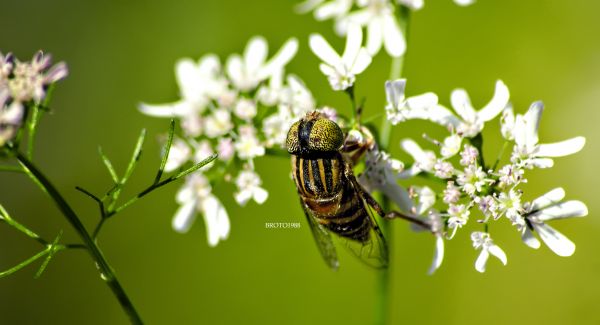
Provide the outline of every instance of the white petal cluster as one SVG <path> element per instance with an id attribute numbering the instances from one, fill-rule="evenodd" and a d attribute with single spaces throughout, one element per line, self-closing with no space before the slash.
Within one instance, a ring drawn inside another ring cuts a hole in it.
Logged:
<path id="1" fill-rule="evenodd" d="M 453 90 L 450 99 L 454 113 L 438 103 L 438 97 L 432 93 L 411 97 L 405 97 L 406 80 L 387 81 L 385 86 L 388 103 L 386 107 L 387 117 L 390 123 L 395 125 L 412 119 L 421 119 L 443 126 L 450 134 L 440 141 L 424 136 L 434 146 L 434 150 L 424 149 L 412 139 L 403 139 L 399 145 L 412 157 L 412 163 L 401 172 L 402 177 L 388 177 L 376 188 L 386 195 L 404 211 L 428 220 L 435 216 L 440 220 L 445 236 L 436 236 L 436 247 L 443 247 L 443 239 L 449 240 L 475 221 L 476 225 L 483 225 L 485 232 L 477 231 L 472 233 L 474 248 L 482 250 L 475 266 L 478 271 L 483 272 L 489 255 L 495 255 L 506 265 L 506 255 L 491 239 L 487 229 L 491 222 L 506 222 L 514 226 L 527 245 L 537 249 L 541 243 L 535 236 L 535 232 L 557 255 L 568 256 L 574 253 L 575 244 L 546 223 L 551 220 L 585 216 L 588 212 L 584 203 L 577 201 L 560 202 L 564 196 L 562 189 L 556 189 L 529 203 L 525 202 L 526 195 L 521 188 L 526 181 L 525 171 L 534 167 L 545 168 L 553 166 L 552 158 L 576 153 L 584 147 L 585 140 L 582 136 L 556 143 L 544 144 L 539 141 L 538 131 L 543 105 L 539 102 L 534 103 L 524 115 L 515 115 L 509 101 L 509 90 L 502 81 L 497 81 L 492 99 L 481 109 L 474 109 L 466 92 L 461 89 Z M 423 194 L 414 186 L 408 192 L 398 185 L 397 181 L 416 176 L 436 179 L 446 184 L 439 193 L 433 192 L 433 197 L 439 197 L 443 203 L 426 211 L 420 209 Z M 502 136 L 506 142 L 506 147 L 513 145 L 512 153 L 503 157 L 503 153 L 482 157 L 482 134 L 485 124 L 496 118 L 500 120 Z M 486 158 L 499 158 L 491 163 Z M 436 258 L 433 265 L 439 265 L 440 261 Z M 371 167 L 367 159 L 367 169 Z"/>
<path id="2" fill-rule="evenodd" d="M 309 39 L 309 45 L 314 54 L 324 62 L 319 65 L 321 72 L 326 75 L 333 90 L 345 90 L 353 86 L 355 81 L 355 77 L 366 69 L 371 62 L 371 57 L 367 51 L 362 45 L 362 29 L 357 25 L 351 24 L 348 29 L 345 48 L 343 54 L 339 55 L 320 34 L 312 34 Z"/>
<path id="3" fill-rule="evenodd" d="M 212 192 L 211 182 L 223 181 L 235 184 L 238 190 L 231 194 L 240 205 L 245 205 L 251 200 L 263 205 L 269 194 L 261 185 L 261 180 L 254 168 L 254 160 L 263 156 L 269 148 L 282 149 L 290 125 L 308 112 L 316 110 L 315 101 L 310 91 L 296 75 L 285 75 L 285 66 L 294 56 L 298 48 L 298 42 L 293 38 L 285 42 L 275 54 L 269 58 L 267 41 L 262 37 L 252 37 L 241 55 L 235 54 L 229 56 L 223 66 L 218 56 L 211 54 L 204 55 L 199 60 L 181 59 L 176 63 L 175 70 L 180 96 L 178 100 L 167 104 L 140 104 L 140 111 L 150 116 L 176 118 L 180 121 L 182 133 L 175 136 L 164 170 L 170 172 L 201 161 L 214 153 L 218 154 L 218 162 L 204 167 L 184 185 L 178 198 L 181 207 L 174 219 L 174 229 L 181 231 L 187 230 L 196 211 L 203 215 L 207 224 L 209 242 L 211 246 L 226 238 L 229 230 L 229 221 L 224 207 Z M 336 114 L 333 109 L 328 109 L 329 114 Z"/>
<path id="4" fill-rule="evenodd" d="M 41 104 L 43 100 L 46 96 L 46 92 L 49 85 L 64 78 L 68 75 L 68 70 L 64 61 L 52 66 L 51 55 L 46 55 L 40 51 L 35 54 L 31 61 L 22 62 L 17 59 L 10 53 L 5 55 L 0 52 L 0 147 L 12 140 L 23 123 L 25 115 L 26 106 Z"/>
<path id="5" fill-rule="evenodd" d="M 414 10 L 421 10 L 424 5 L 424 0 L 306 0 L 296 6 L 298 12 L 303 13 L 313 11 L 315 19 L 321 21 L 333 19 L 336 33 L 341 36 L 348 34 L 352 25 L 358 25 L 367 31 L 367 41 L 366 48 L 371 56 L 375 56 L 383 47 L 391 57 L 400 57 L 406 52 L 406 41 L 398 19 L 400 10 L 404 7 Z M 453 0 L 457 5 L 466 6 L 472 4 L 475 0 Z"/>

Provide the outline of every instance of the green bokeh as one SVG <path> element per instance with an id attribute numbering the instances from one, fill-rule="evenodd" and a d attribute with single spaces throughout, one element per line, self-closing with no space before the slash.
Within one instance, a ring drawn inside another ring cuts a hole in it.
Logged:
<path id="1" fill-rule="evenodd" d="M 600 206 L 597 196 L 599 147 L 600 57 L 600 1 L 480 0 L 473 7 L 456 7 L 451 0 L 427 0 L 425 9 L 413 15 L 405 73 L 410 95 L 434 90 L 446 105 L 452 88 L 465 87 L 478 107 L 490 98 L 495 80 L 501 78 L 509 87 L 516 110 L 523 113 L 532 101 L 541 99 L 547 104 L 539 135 L 544 143 L 583 134 L 589 142 L 579 155 L 556 160 L 555 169 L 530 172 L 525 199 L 531 199 L 555 187 L 564 186 L 568 198 L 588 202 L 590 217 L 553 224 L 578 244 L 577 252 L 570 258 L 560 258 L 544 247 L 536 252 L 523 245 L 511 226 L 494 226 L 494 238 L 508 254 L 509 263 L 505 268 L 492 259 L 485 274 L 478 274 L 472 266 L 478 253 L 472 247 L 466 231 L 448 243 L 443 267 L 434 276 L 426 276 L 434 246 L 430 236 L 412 233 L 403 222 L 394 223 L 392 311 L 393 323 L 490 324 L 599 324 L 600 316 L 595 309 L 600 300 L 597 210 Z M 307 46 L 307 35 L 318 31 L 340 47 L 344 41 L 333 35 L 331 22 L 318 23 L 309 15 L 295 15 L 292 1 L 273 0 L 233 1 L 44 1 L 2 0 L 0 15 L 0 49 L 26 59 L 40 48 L 69 63 L 70 77 L 57 87 L 52 105 L 54 114 L 47 116 L 39 131 L 36 160 L 70 201 L 90 228 L 97 221 L 96 206 L 73 189 L 78 184 L 98 193 L 109 187 L 109 177 L 96 154 L 100 144 L 122 171 L 141 128 L 146 127 L 150 135 L 142 161 L 125 195 L 131 195 L 151 182 L 159 158 L 156 137 L 167 129 L 168 121 L 142 116 L 135 108 L 140 101 L 162 103 L 178 98 L 173 69 L 176 59 L 214 52 L 224 59 L 229 53 L 240 52 L 251 35 L 265 35 L 274 51 L 291 35 L 300 39 L 300 51 L 287 69 L 300 75 L 321 103 L 348 110 L 343 94 L 332 92 Z M 317 323 L 370 324 L 374 310 L 376 275 L 342 251 L 340 272 L 332 273 L 323 264 L 306 227 L 289 175 L 288 160 L 280 158 L 260 159 L 257 167 L 271 196 L 265 205 L 239 207 L 232 201 L 232 185 L 215 190 L 227 206 L 232 224 L 231 237 L 216 248 L 207 248 L 204 224 L 199 220 L 187 236 L 171 231 L 171 218 L 178 205 L 173 201 L 178 184 L 152 194 L 108 223 L 99 242 L 143 318 L 151 324 L 216 323 L 296 324 Z M 0 324 L 121 324 L 128 320 L 84 251 L 71 251 L 58 254 L 40 280 L 31 279 L 36 270 L 32 266 L 0 282 Z M 66 240 L 78 239 L 50 201 L 21 174 L 0 176 L 0 202 L 19 220 L 51 239 L 63 228 Z M 367 96 L 367 115 L 379 113 L 384 105 L 383 83 L 389 72 L 389 59 L 381 53 L 357 84 L 359 96 Z M 5 225 L 0 225 L 0 267 L 6 268 L 34 253 L 38 246 Z M 428 125 L 410 122 L 393 130 L 393 154 L 401 155 L 397 143 L 404 136 L 418 137 Z M 300 230 L 268 230 L 264 222 L 303 222 Z M 486 128 L 488 153 L 498 150 L 497 125 Z M 434 136 L 442 133 L 434 127 L 426 132 Z"/>

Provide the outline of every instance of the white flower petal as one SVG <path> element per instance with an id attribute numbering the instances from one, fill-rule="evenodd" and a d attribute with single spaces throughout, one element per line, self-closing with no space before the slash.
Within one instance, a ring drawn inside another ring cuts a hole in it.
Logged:
<path id="1" fill-rule="evenodd" d="M 404 36 L 397 22 L 392 13 L 384 16 L 383 19 L 383 30 L 384 46 L 389 55 L 393 57 L 398 57 L 404 54 L 406 49 L 406 44 Z"/>
<path id="2" fill-rule="evenodd" d="M 367 28 L 367 42 L 366 47 L 370 55 L 375 56 L 379 51 L 383 43 L 383 28 L 381 19 L 374 18 L 369 21 Z"/>
<path id="3" fill-rule="evenodd" d="M 553 167 L 554 163 L 554 162 L 552 159 L 548 158 L 533 158 L 535 159 L 531 159 L 530 161 L 532 165 L 538 168 L 549 168 Z"/>
<path id="4" fill-rule="evenodd" d="M 500 247 L 496 245 L 493 245 L 487 248 L 490 254 L 496 257 L 505 265 L 507 264 L 507 258 L 505 253 Z"/>
<path id="5" fill-rule="evenodd" d="M 356 75 L 361 73 L 368 67 L 372 60 L 371 56 L 368 53 L 366 49 L 362 48 L 359 51 L 351 70 L 351 73 Z"/>
<path id="6" fill-rule="evenodd" d="M 229 219 L 226 210 L 219 200 L 214 195 L 210 195 L 202 200 L 201 207 L 206 225 L 208 242 L 209 246 L 213 247 L 217 245 L 219 241 L 227 238 L 229 233 L 230 227 Z"/>
<path id="7" fill-rule="evenodd" d="M 174 230 L 181 233 L 185 233 L 189 230 L 195 219 L 196 215 L 195 210 L 197 202 L 194 200 L 190 200 L 179 207 L 172 221 L 172 226 Z"/>
<path id="8" fill-rule="evenodd" d="M 433 260 L 428 272 L 429 275 L 433 274 L 441 265 L 443 261 L 444 255 L 444 241 L 442 236 L 436 236 L 436 242 Z"/>
<path id="9" fill-rule="evenodd" d="M 389 81 L 385 81 L 386 97 L 389 104 L 396 108 L 399 106 L 400 102 L 404 100 L 405 95 L 406 79 L 397 79 L 399 80 Z"/>
<path id="10" fill-rule="evenodd" d="M 478 116 L 481 120 L 486 121 L 492 120 L 494 118 L 507 106 L 509 100 L 510 94 L 508 89 L 506 85 L 499 79 L 496 83 L 494 96 L 487 105 L 478 112 Z"/>
<path id="11" fill-rule="evenodd" d="M 566 140 L 559 142 L 547 144 L 540 144 L 534 154 L 540 157 L 560 157 L 570 155 L 578 152 L 584 147 L 585 143 L 585 138 L 581 136 L 577 137 Z"/>
<path id="12" fill-rule="evenodd" d="M 309 45 L 314 54 L 327 64 L 333 67 L 339 65 L 341 61 L 340 57 L 324 38 L 318 34 L 311 34 L 309 38 Z"/>
<path id="13" fill-rule="evenodd" d="M 538 143 L 538 133 L 539 125 L 544 107 L 543 103 L 541 101 L 533 102 L 524 117 L 525 119 L 526 127 L 525 129 L 527 142 L 526 143 L 527 147 L 532 148 Z"/>
<path id="14" fill-rule="evenodd" d="M 539 210 L 560 202 L 565 196 L 565 192 L 563 188 L 556 188 L 539 197 L 531 202 L 531 210 Z"/>
<path id="15" fill-rule="evenodd" d="M 262 204 L 267 200 L 268 196 L 268 192 L 265 189 L 258 187 L 254 189 L 253 197 L 257 204 Z"/>
<path id="16" fill-rule="evenodd" d="M 282 70 L 285 65 L 294 57 L 297 52 L 298 48 L 298 40 L 294 38 L 290 38 L 282 47 L 271 59 L 259 72 L 259 77 L 261 80 L 265 79 L 269 77 L 278 71 Z"/>
<path id="17" fill-rule="evenodd" d="M 358 56 L 361 48 L 362 42 L 362 29 L 359 25 L 355 24 L 351 24 L 348 26 L 348 30 L 345 47 L 342 58 L 342 62 L 344 63 L 346 67 L 353 67 L 354 63 Z"/>
<path id="18" fill-rule="evenodd" d="M 244 53 L 244 65 L 247 71 L 256 72 L 262 66 L 266 59 L 268 51 L 268 46 L 267 42 L 264 37 L 260 36 L 256 36 L 251 38 L 246 47 Z"/>
<path id="19" fill-rule="evenodd" d="M 584 203 L 580 201 L 572 200 L 573 201 L 562 202 L 549 207 L 543 209 L 531 215 L 531 217 L 536 217 L 541 221 L 546 221 L 559 219 L 563 219 L 573 217 L 583 217 L 587 215 L 588 211 L 587 207 Z"/>
<path id="20" fill-rule="evenodd" d="M 241 56 L 235 54 L 229 56 L 226 63 L 226 68 L 227 74 L 234 83 L 238 83 L 244 79 L 243 64 Z"/>
<path id="21" fill-rule="evenodd" d="M 451 94 L 451 103 L 452 107 L 455 111 L 463 120 L 468 121 L 472 121 L 475 119 L 476 113 L 472 105 L 469 97 L 467 93 L 464 89 L 455 89 Z"/>
<path id="22" fill-rule="evenodd" d="M 138 108 L 141 113 L 151 116 L 160 117 L 180 117 L 185 116 L 190 113 L 193 109 L 187 102 L 182 101 L 169 104 L 159 104 L 157 105 L 141 103 Z"/>
<path id="23" fill-rule="evenodd" d="M 438 96 L 432 92 L 428 92 L 420 95 L 409 97 L 407 100 L 407 104 L 411 109 L 420 110 L 425 110 L 434 107 L 438 104 Z"/>
<path id="24" fill-rule="evenodd" d="M 475 267 L 477 271 L 481 273 L 485 272 L 485 269 L 487 261 L 489 257 L 489 254 L 487 250 L 483 249 L 482 250 L 475 263 Z"/>
<path id="25" fill-rule="evenodd" d="M 530 247 L 534 249 L 538 249 L 541 245 L 539 241 L 533 234 L 530 229 L 526 227 L 524 232 L 522 235 L 522 239 L 525 244 Z"/>
<path id="26" fill-rule="evenodd" d="M 540 237 L 549 248 L 555 253 L 560 256 L 570 256 L 574 253 L 575 249 L 575 244 L 566 237 L 557 231 L 553 228 L 546 224 L 532 223 L 534 229 L 540 236 Z"/>

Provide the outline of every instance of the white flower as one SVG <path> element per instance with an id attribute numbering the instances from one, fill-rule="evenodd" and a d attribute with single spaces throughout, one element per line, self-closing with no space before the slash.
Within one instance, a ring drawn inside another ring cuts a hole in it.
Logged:
<path id="1" fill-rule="evenodd" d="M 280 102 L 285 90 L 283 83 L 284 70 L 279 70 L 274 72 L 269 80 L 268 85 L 263 85 L 258 89 L 256 97 L 262 103 L 267 106 L 275 106 Z"/>
<path id="2" fill-rule="evenodd" d="M 523 208 L 521 202 L 521 194 L 518 190 L 511 189 L 507 192 L 501 192 L 497 199 L 498 203 L 497 207 L 498 209 L 498 213 L 495 218 L 498 218 L 504 215 L 511 220 L 513 225 L 516 225 L 519 230 L 525 225 L 520 214 Z"/>
<path id="3" fill-rule="evenodd" d="M 462 141 L 462 137 L 457 134 L 451 134 L 450 136 L 446 137 L 442 143 L 441 144 L 441 149 L 440 154 L 441 152 L 442 157 L 447 158 L 453 157 L 455 155 L 459 152 L 461 147 Z"/>
<path id="4" fill-rule="evenodd" d="M 357 178 L 359 182 L 367 191 L 372 192 L 376 190 L 380 191 L 399 207 L 404 212 L 411 213 L 414 206 L 412 201 L 407 191 L 397 183 L 403 169 L 403 164 L 399 161 L 391 158 L 389 154 L 374 148 L 367 151 L 365 155 L 365 169 L 362 174 Z"/>
<path id="5" fill-rule="evenodd" d="M 491 120 L 501 113 L 508 103 L 509 97 L 509 91 L 505 84 L 500 79 L 496 83 L 495 92 L 493 97 L 488 104 L 478 111 L 474 109 L 467 93 L 464 89 L 457 89 L 452 92 L 451 97 L 451 103 L 454 110 L 463 119 L 456 126 L 456 131 L 464 137 L 473 137 L 480 133 L 484 127 L 484 123 Z"/>
<path id="6" fill-rule="evenodd" d="M 159 117 L 180 117 L 184 122 L 188 122 L 189 128 L 184 128 L 191 136 L 198 136 L 200 131 L 199 124 L 199 114 L 204 111 L 211 99 L 217 99 L 229 93 L 227 86 L 227 82 L 222 75 L 222 70 L 221 65 L 217 56 L 213 54 L 209 54 L 200 58 L 197 63 L 188 58 L 181 59 L 177 62 L 175 67 L 176 77 L 180 93 L 181 99 L 175 103 L 153 105 L 141 103 L 139 107 L 140 111 L 147 115 Z"/>
<path id="7" fill-rule="evenodd" d="M 218 158 L 223 161 L 227 161 L 231 159 L 234 155 L 235 154 L 235 150 L 233 142 L 231 138 L 220 138 L 217 147 L 218 154 Z"/>
<path id="8" fill-rule="evenodd" d="M 6 107 L 9 96 L 8 91 L 0 89 L 0 148 L 7 142 L 12 140 L 15 136 L 23 121 L 25 110 L 22 104 L 18 101 L 14 101 Z"/>
<path id="9" fill-rule="evenodd" d="M 498 186 L 502 188 L 511 186 L 516 185 L 522 182 L 526 182 L 526 179 L 524 179 L 524 170 L 517 165 L 509 164 L 502 167 L 498 172 L 499 180 L 500 182 Z"/>
<path id="10" fill-rule="evenodd" d="M 307 0 L 297 6 L 297 10 L 302 13 L 314 10 L 314 18 L 320 21 L 330 19 L 339 19 L 345 16 L 351 8 L 353 4 L 353 0 L 336 0 L 328 1 L 323 4 L 324 0 Z"/>
<path id="11" fill-rule="evenodd" d="M 481 252 L 475 263 L 475 267 L 477 271 L 482 273 L 486 271 L 485 270 L 486 264 L 490 254 L 496 257 L 505 265 L 507 264 L 507 259 L 506 255 L 502 249 L 498 246 L 494 244 L 488 233 L 480 232 L 474 232 L 470 235 L 473 242 L 473 247 L 476 249 L 481 249 Z"/>
<path id="12" fill-rule="evenodd" d="M 292 38 L 287 41 L 271 60 L 266 61 L 268 50 L 268 45 L 266 41 L 263 37 L 257 36 L 251 39 L 245 49 L 243 57 L 236 54 L 230 56 L 227 61 L 226 66 L 227 73 L 236 88 L 242 91 L 248 91 L 257 87 L 260 82 L 269 78 L 275 73 L 281 71 L 288 62 L 293 58 L 297 51 L 298 47 L 298 43 L 296 39 Z"/>
<path id="13" fill-rule="evenodd" d="M 243 206 L 252 198 L 257 204 L 263 204 L 267 200 L 268 196 L 268 192 L 260 186 L 262 182 L 259 176 L 254 171 L 250 170 L 242 170 L 238 175 L 235 182 L 239 191 L 235 193 L 235 199 L 237 203 Z"/>
<path id="14" fill-rule="evenodd" d="M 474 147 L 469 145 L 465 145 L 463 150 L 460 154 L 461 158 L 460 163 L 461 165 L 466 166 L 475 164 L 479 155 L 479 154 L 478 150 Z"/>
<path id="15" fill-rule="evenodd" d="M 362 8 L 348 15 L 344 20 L 351 24 L 354 23 L 367 27 L 367 43 L 366 47 L 370 55 L 373 56 L 377 54 L 383 45 L 390 56 L 394 57 L 398 57 L 404 54 L 406 49 L 406 42 L 399 25 L 395 17 L 393 4 L 386 0 L 359 0 L 358 3 Z"/>
<path id="16" fill-rule="evenodd" d="M 234 112 L 237 117 L 243 120 L 249 121 L 250 120 L 255 117 L 257 113 L 257 109 L 256 104 L 254 101 L 246 98 L 241 98 L 237 103 L 235 106 Z"/>
<path id="17" fill-rule="evenodd" d="M 413 10 L 419 10 L 423 8 L 424 4 L 424 0 L 397 0 L 398 3 L 407 7 Z"/>
<path id="18" fill-rule="evenodd" d="M 449 124 L 454 124 L 458 121 L 448 109 L 438 105 L 438 96 L 430 92 L 411 97 L 406 97 L 405 93 L 406 83 L 406 79 L 399 79 L 394 81 L 386 81 L 385 85 L 387 102 L 386 109 L 387 118 L 391 124 L 395 125 L 406 120 L 413 119 L 421 119 L 430 120 L 445 126 Z"/>
<path id="19" fill-rule="evenodd" d="M 434 175 L 437 177 L 443 179 L 451 178 L 454 172 L 454 168 L 452 164 L 446 161 L 440 160 L 434 165 Z"/>
<path id="20" fill-rule="evenodd" d="M 543 110 L 543 104 L 540 102 L 535 102 L 530 107 L 528 111 L 525 115 L 517 115 L 513 132 L 514 132 L 515 147 L 513 155 L 513 162 L 521 161 L 525 167 L 529 167 L 533 166 L 541 168 L 553 167 L 553 160 L 549 157 L 558 157 L 570 155 L 579 152 L 585 144 L 585 138 L 580 136 L 559 142 L 547 144 L 539 144 L 538 132 L 539 124 Z"/>
<path id="21" fill-rule="evenodd" d="M 174 230 L 183 233 L 187 232 L 195 219 L 196 212 L 200 212 L 203 216 L 205 221 L 208 241 L 209 246 L 213 247 L 217 245 L 219 241 L 227 239 L 230 229 L 230 224 L 228 215 L 222 203 L 211 193 L 212 189 L 206 177 L 199 173 L 194 173 L 186 178 L 186 184 L 177 192 L 177 201 L 182 205 L 177 211 L 172 223 Z"/>
<path id="22" fill-rule="evenodd" d="M 474 1 L 476 0 L 454 0 L 454 3 L 460 6 L 468 6 L 476 2 Z"/>
<path id="23" fill-rule="evenodd" d="M 284 92 L 280 103 L 290 107 L 294 121 L 311 111 L 315 109 L 315 101 L 310 91 L 302 81 L 300 78 L 294 75 L 289 75 L 287 78 L 287 88 Z"/>
<path id="24" fill-rule="evenodd" d="M 450 233 L 449 239 L 453 238 L 458 228 L 462 228 L 468 221 L 470 212 L 469 208 L 462 204 L 458 205 L 450 205 L 448 211 L 449 217 L 448 222 L 448 226 L 452 231 L 451 235 Z"/>
<path id="25" fill-rule="evenodd" d="M 513 108 L 509 103 L 507 107 L 503 110 L 502 115 L 500 120 L 501 124 L 501 133 L 504 139 L 509 140 L 514 140 L 514 135 L 515 117 L 513 112 Z"/>
<path id="26" fill-rule="evenodd" d="M 457 182 L 461 187 L 464 192 L 470 195 L 474 195 L 476 191 L 477 192 L 481 192 L 485 184 L 492 181 L 486 178 L 486 173 L 482 169 L 482 167 L 478 167 L 475 165 L 468 165 L 464 170 L 464 172 L 459 174 L 457 178 Z"/>
<path id="27" fill-rule="evenodd" d="M 565 195 L 563 188 L 557 188 L 524 205 L 526 212 L 524 215 L 533 229 L 553 252 L 560 256 L 571 256 L 575 250 L 575 244 L 562 234 L 550 226 L 545 223 L 549 221 L 564 219 L 574 217 L 582 217 L 588 215 L 588 210 L 586 206 L 583 202 L 573 200 L 571 201 L 561 202 Z M 529 228 L 525 228 L 523 235 L 523 241 L 529 246 L 536 249 L 540 246 L 539 241 L 534 237 Z"/>
<path id="28" fill-rule="evenodd" d="M 328 78 L 331 85 L 334 90 L 344 90 L 352 86 L 355 80 L 355 76 L 364 71 L 371 62 L 371 58 L 366 49 L 361 46 L 362 42 L 362 29 L 357 25 L 351 24 L 348 29 L 345 49 L 342 56 L 338 55 L 322 36 L 318 34 L 312 34 L 309 39 L 309 45 L 314 54 L 320 58 L 324 63 L 320 63 L 320 69 Z"/>
<path id="29" fill-rule="evenodd" d="M 251 159 L 258 156 L 263 156 L 265 153 L 265 149 L 256 136 L 256 129 L 251 125 L 241 125 L 238 130 L 238 137 L 234 143 L 234 147 L 240 159 Z"/>
<path id="30" fill-rule="evenodd" d="M 447 204 L 453 204 L 457 203 L 460 198 L 461 193 L 460 192 L 459 188 L 455 186 L 453 181 L 448 181 L 447 186 L 443 193 L 443 202 Z"/>
<path id="31" fill-rule="evenodd" d="M 215 110 L 203 120 L 203 127 L 205 135 L 210 138 L 216 138 L 224 135 L 228 133 L 232 130 L 234 126 L 231 120 L 231 115 L 229 111 L 223 108 L 220 108 Z"/>
<path id="32" fill-rule="evenodd" d="M 417 174 L 422 171 L 429 172 L 433 172 L 436 162 L 437 164 L 437 159 L 433 151 L 424 151 L 416 142 L 411 139 L 406 139 L 401 142 L 401 146 L 403 150 L 410 154 L 414 160 L 414 163 L 412 167 L 412 174 L 416 175 Z"/>
<path id="33" fill-rule="evenodd" d="M 496 200 L 490 195 L 488 195 L 484 197 L 476 197 L 474 201 L 478 206 L 480 210 L 484 215 L 486 218 L 486 221 L 489 216 L 491 216 L 495 218 L 493 219 L 497 219 L 497 214 L 498 206 Z"/>
<path id="34" fill-rule="evenodd" d="M 173 171 L 177 169 L 190 159 L 191 155 L 191 150 L 189 145 L 184 141 L 177 138 L 173 140 L 165 166 L 164 171 L 169 172 Z"/>

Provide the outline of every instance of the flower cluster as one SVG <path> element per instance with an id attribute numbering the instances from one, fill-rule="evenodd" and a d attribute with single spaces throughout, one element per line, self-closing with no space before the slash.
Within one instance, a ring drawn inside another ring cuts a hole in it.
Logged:
<path id="1" fill-rule="evenodd" d="M 537 233 L 542 240 L 552 251 L 561 256 L 570 256 L 575 251 L 575 245 L 563 235 L 548 225 L 549 221 L 587 215 L 587 207 L 580 201 L 562 201 L 565 195 L 561 188 L 555 189 L 530 202 L 524 202 L 524 194 L 519 186 L 527 182 L 525 172 L 535 168 L 548 168 L 554 165 L 552 158 L 574 154 L 583 148 L 585 140 L 582 136 L 556 143 L 539 144 L 538 130 L 543 109 L 542 102 L 534 102 L 526 113 L 515 115 L 509 103 L 509 90 L 502 81 L 497 81 L 493 98 L 479 111 L 473 107 L 465 90 L 459 89 L 452 91 L 451 100 L 453 111 L 439 104 L 437 96 L 431 93 L 407 98 L 405 94 L 406 80 L 387 81 L 386 88 L 388 103 L 386 109 L 388 119 L 393 125 L 411 119 L 424 119 L 443 126 L 450 132 L 444 140 L 428 139 L 437 150 L 424 150 L 415 141 L 408 139 L 402 141 L 401 146 L 414 160 L 408 169 L 399 161 L 395 165 L 403 168 L 395 168 L 384 162 L 392 159 L 385 153 L 377 152 L 378 162 L 379 175 L 389 175 L 385 178 L 377 177 L 367 170 L 362 180 L 368 187 L 380 190 L 393 201 L 405 212 L 428 220 L 439 232 L 433 271 L 442 263 L 439 256 L 443 256 L 443 243 L 440 238 L 451 239 L 473 219 L 485 230 L 473 232 L 471 236 L 475 248 L 482 251 L 475 265 L 478 271 L 483 272 L 489 255 L 496 256 L 506 265 L 506 255 L 491 239 L 488 229 L 492 222 L 504 220 L 511 223 L 528 246 L 537 248 L 541 245 L 533 233 Z M 499 117 L 505 148 L 512 144 L 512 151 L 509 158 L 501 160 L 504 149 L 493 164 L 487 164 L 483 156 L 481 134 L 485 123 Z M 407 190 L 399 189 L 398 180 L 415 176 L 425 176 L 442 184 L 439 196 L 429 187 L 411 187 Z M 442 202 L 436 203 L 438 196 Z"/>
<path id="2" fill-rule="evenodd" d="M 297 6 L 297 10 L 302 13 L 313 11 L 315 19 L 320 21 L 333 19 L 335 23 L 335 32 L 340 35 L 346 35 L 352 25 L 359 25 L 367 30 L 368 37 L 366 47 L 368 53 L 372 56 L 376 55 L 383 47 L 391 57 L 401 57 L 406 50 L 406 42 L 397 15 L 402 6 L 412 10 L 419 10 L 425 5 L 423 0 L 317 0 L 306 0 Z M 463 6 L 472 4 L 475 0 L 453 0 L 457 4 Z"/>
<path id="3" fill-rule="evenodd" d="M 255 170 L 254 159 L 265 155 L 268 149 L 282 149 L 288 131 L 292 123 L 308 112 L 316 109 L 315 99 L 299 77 L 284 72 L 284 68 L 297 52 L 298 44 L 296 39 L 289 39 L 272 58 L 267 59 L 268 45 L 263 37 L 254 37 L 248 43 L 242 55 L 230 55 L 223 66 L 217 56 L 212 54 L 205 55 L 196 62 L 190 59 L 183 59 L 176 63 L 176 73 L 181 99 L 173 103 L 160 105 L 140 104 L 140 111 L 151 116 L 176 118 L 180 120 L 182 131 L 173 141 L 165 171 L 177 170 L 187 163 L 200 161 L 216 152 L 219 161 L 188 177 L 185 184 L 177 194 L 177 200 L 181 205 L 173 220 L 173 228 L 180 232 L 186 232 L 199 211 L 205 220 L 209 245 L 213 246 L 228 236 L 230 227 L 228 215 L 222 203 L 212 192 L 212 186 L 218 181 L 227 181 L 236 185 L 237 191 L 233 194 L 236 201 L 243 206 L 252 200 L 259 204 L 265 203 L 269 193 L 261 186 L 262 180 Z M 322 111 L 330 116 L 335 116 L 335 110 L 325 107 Z"/>
<path id="4" fill-rule="evenodd" d="M 66 64 L 62 62 L 51 67 L 51 56 L 45 55 L 40 51 L 34 55 L 31 61 L 22 62 L 17 59 L 10 53 L 3 55 L 0 51 L 0 146 L 13 139 L 23 122 L 27 107 L 40 104 L 45 97 L 49 85 L 66 77 L 68 73 Z"/>

